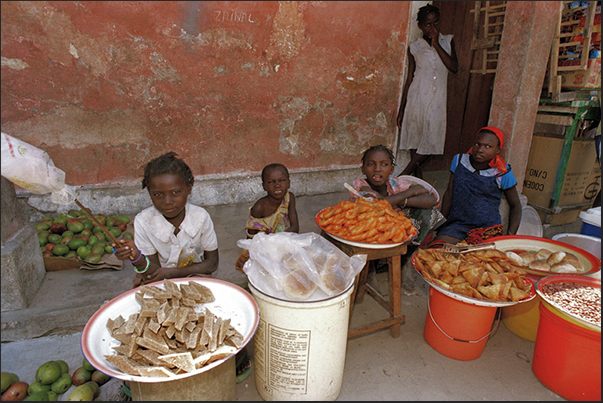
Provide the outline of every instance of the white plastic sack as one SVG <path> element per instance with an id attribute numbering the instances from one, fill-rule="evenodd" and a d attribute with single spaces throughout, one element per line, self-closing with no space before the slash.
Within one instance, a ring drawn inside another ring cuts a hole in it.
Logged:
<path id="1" fill-rule="evenodd" d="M 29 144 L 2 132 L 1 136 L 1 175 L 22 188 L 36 194 L 44 194 L 51 193 L 51 201 L 60 204 L 67 204 L 75 200 L 75 188 L 70 186 L 65 185 L 65 173 L 60 169 L 56 168 L 52 160 L 46 152 Z"/>
<path id="2" fill-rule="evenodd" d="M 345 291 L 352 283 L 355 277 L 362 269 L 366 262 L 367 255 L 355 255 L 350 257 L 330 242 L 318 234 L 312 232 L 301 234 L 286 232 L 267 234 L 260 232 L 251 239 L 240 240 L 236 243 L 241 248 L 249 250 L 250 257 L 243 268 L 251 283 L 257 288 L 274 297 L 298 301 L 310 301 L 338 295 Z"/>

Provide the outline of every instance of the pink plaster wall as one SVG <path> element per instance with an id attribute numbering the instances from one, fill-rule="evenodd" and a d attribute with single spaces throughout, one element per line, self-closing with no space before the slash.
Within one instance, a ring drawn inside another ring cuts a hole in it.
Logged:
<path id="1" fill-rule="evenodd" d="M 358 165 L 361 152 L 374 143 L 394 144 L 395 129 L 394 114 L 398 105 L 403 67 L 410 2 L 261 2 L 208 1 L 186 2 L 75 2 L 65 1 L 33 2 L 1 2 L 2 57 L 1 130 L 48 152 L 57 167 L 65 171 L 68 185 L 117 185 L 139 179 L 146 161 L 167 151 L 176 151 L 189 163 L 195 175 L 259 172 L 266 163 L 282 162 L 292 170 Z"/>
<path id="2" fill-rule="evenodd" d="M 508 2 L 505 17 L 505 29 L 503 33 L 496 77 L 507 77 L 511 79 L 495 79 L 489 123 L 502 129 L 507 139 L 503 148 L 505 159 L 511 164 L 518 183 L 518 192 L 522 190 L 523 182 L 528 161 L 530 148 L 524 145 L 530 144 L 546 71 L 559 11 L 559 1 L 518 1 Z"/>

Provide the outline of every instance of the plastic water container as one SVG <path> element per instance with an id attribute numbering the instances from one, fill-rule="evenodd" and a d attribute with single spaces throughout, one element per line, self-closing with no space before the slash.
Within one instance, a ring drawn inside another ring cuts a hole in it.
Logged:
<path id="1" fill-rule="evenodd" d="M 588 209 L 590 210 L 580 212 L 579 216 L 583 222 L 580 233 L 585 235 L 589 235 L 601 238 L 601 207 L 599 207 Z"/>

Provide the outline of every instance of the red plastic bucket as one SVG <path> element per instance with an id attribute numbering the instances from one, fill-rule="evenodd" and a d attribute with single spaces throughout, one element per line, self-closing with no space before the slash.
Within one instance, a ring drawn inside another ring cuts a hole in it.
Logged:
<path id="1" fill-rule="evenodd" d="M 430 286 L 427 315 L 424 330 L 424 338 L 430 346 L 440 353 L 450 358 L 467 361 L 479 358 L 483 352 L 491 332 L 497 307 L 482 306 L 471 304 L 450 297 Z"/>
<path id="2" fill-rule="evenodd" d="M 540 317 L 535 344 L 532 368 L 534 373 L 541 383 L 554 392 L 568 400 L 601 400 L 601 332 L 584 326 L 547 302 L 543 296 L 539 305 Z M 601 287 L 600 280 L 582 276 L 561 275 L 544 278 L 537 283 L 539 291 L 543 285 L 558 282 L 574 282 L 595 287 Z"/>

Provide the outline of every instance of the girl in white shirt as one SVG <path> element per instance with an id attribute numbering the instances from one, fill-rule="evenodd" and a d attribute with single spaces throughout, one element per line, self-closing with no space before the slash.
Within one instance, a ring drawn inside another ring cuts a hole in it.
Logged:
<path id="1" fill-rule="evenodd" d="M 119 241 L 120 245 L 114 245 L 115 255 L 121 260 L 130 260 L 137 274 L 134 280 L 134 287 L 165 279 L 187 277 L 193 275 L 211 275 L 218 267 L 219 258 L 217 238 L 211 218 L 204 208 L 188 203 L 188 198 L 192 190 L 194 178 L 188 165 L 173 152 L 169 152 L 150 161 L 145 167 L 142 188 L 147 188 L 153 205 L 138 213 L 134 221 L 134 241 L 126 238 Z"/>

